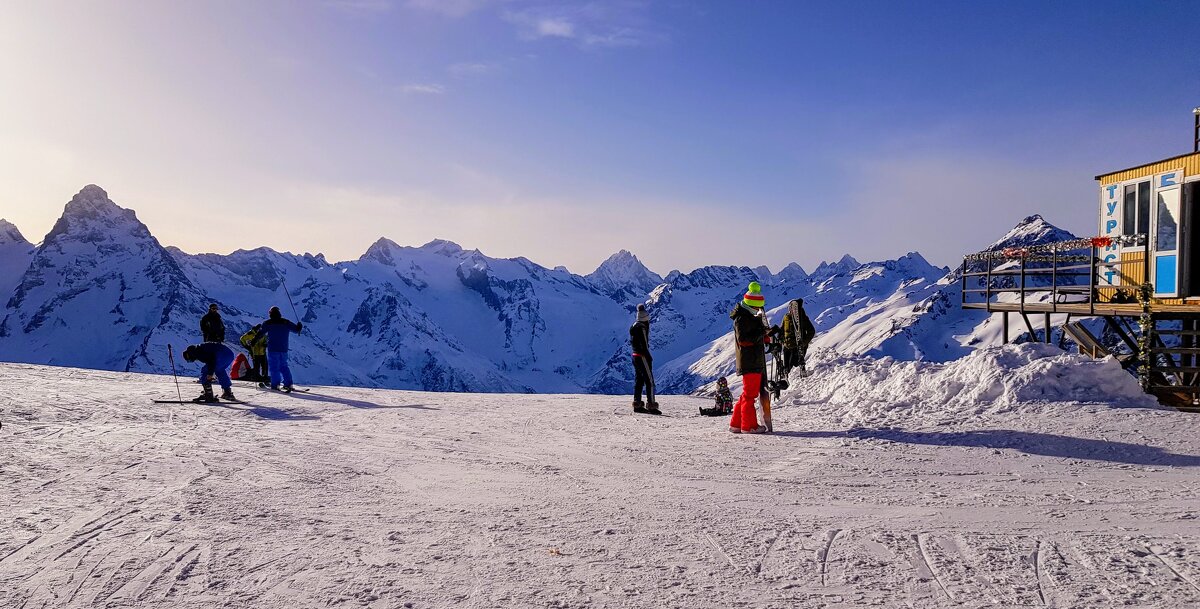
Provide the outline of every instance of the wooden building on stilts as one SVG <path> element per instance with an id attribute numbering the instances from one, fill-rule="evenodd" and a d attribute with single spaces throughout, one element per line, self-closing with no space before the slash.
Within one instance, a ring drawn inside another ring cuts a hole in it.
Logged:
<path id="1" fill-rule="evenodd" d="M 1052 314 L 1059 316 L 1063 333 L 1079 345 L 1080 352 L 1101 358 L 1111 352 L 1080 320 L 1087 318 L 1101 319 L 1106 330 L 1128 348 L 1115 353 L 1123 365 L 1136 372 L 1142 387 L 1165 403 L 1181 407 L 1200 407 L 1200 107 L 1194 111 L 1193 152 L 1095 176 L 1098 183 L 1098 237 L 981 252 L 965 256 L 962 267 L 962 307 L 1002 314 L 1004 341 L 1010 340 L 1010 324 L 1020 324 L 1036 341 L 1038 325 L 1045 330 L 1041 338 L 1050 343 Z"/>

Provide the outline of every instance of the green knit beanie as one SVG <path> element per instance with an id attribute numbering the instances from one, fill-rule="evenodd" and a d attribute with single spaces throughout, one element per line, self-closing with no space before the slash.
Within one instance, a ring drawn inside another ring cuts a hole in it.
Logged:
<path id="1" fill-rule="evenodd" d="M 743 303 L 747 306 L 758 308 L 764 307 L 765 303 L 765 299 L 761 293 L 761 285 L 757 282 L 751 282 L 748 287 L 748 290 L 744 296 Z"/>

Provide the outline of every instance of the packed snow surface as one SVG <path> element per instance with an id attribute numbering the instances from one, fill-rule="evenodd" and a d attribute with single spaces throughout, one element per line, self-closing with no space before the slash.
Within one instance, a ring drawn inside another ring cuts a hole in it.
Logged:
<path id="1" fill-rule="evenodd" d="M 322 387 L 289 396 L 236 386 L 246 405 L 149 404 L 150 398 L 175 397 L 171 377 L 14 364 L 0 365 L 0 607 L 372 607 L 800 607 L 1200 607 L 1200 449 L 1195 416 L 1147 406 L 1129 392 L 1128 376 L 1105 361 L 1088 366 L 1039 345 L 986 351 L 950 365 L 860 360 L 816 361 L 813 374 L 775 406 L 775 435 L 730 435 L 726 419 L 697 416 L 703 398 L 669 396 L 662 399 L 663 417 L 632 414 L 626 398 L 595 395 L 458 394 Z M 190 381 L 183 385 L 185 399 L 198 391 Z"/>

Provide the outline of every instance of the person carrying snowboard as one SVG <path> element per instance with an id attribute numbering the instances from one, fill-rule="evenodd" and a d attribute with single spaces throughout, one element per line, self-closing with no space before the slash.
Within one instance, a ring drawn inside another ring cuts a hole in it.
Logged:
<path id="1" fill-rule="evenodd" d="M 655 389 L 652 365 L 652 358 L 649 348 L 649 332 L 650 318 L 644 304 L 639 304 L 637 308 L 636 321 L 630 328 L 630 337 L 632 348 L 632 356 L 635 375 L 633 412 L 661 415 L 655 396 Z M 646 392 L 647 402 L 642 402 L 642 393 L 644 387 Z"/>
<path id="2" fill-rule="evenodd" d="M 219 342 L 206 342 L 202 344 L 188 346 L 183 353 L 183 359 L 188 362 L 199 362 L 203 365 L 199 378 L 203 391 L 201 395 L 192 401 L 202 403 L 210 403 L 219 401 L 213 394 L 211 379 L 214 375 L 223 390 L 220 398 L 231 401 L 237 401 L 231 390 L 231 381 L 228 370 L 235 357 L 233 352 L 230 348 Z"/>
<path id="3" fill-rule="evenodd" d="M 258 324 L 240 337 L 240 344 L 250 352 L 254 380 L 261 382 L 269 382 L 267 359 L 267 335 L 262 330 L 262 325 Z"/>
<path id="4" fill-rule="evenodd" d="M 809 344 L 815 336 L 815 328 L 803 308 L 803 299 L 798 298 L 790 302 L 782 323 L 783 360 L 784 376 L 793 368 L 798 367 L 803 375 L 807 375 L 805 359 Z"/>
<path id="5" fill-rule="evenodd" d="M 766 427 L 759 424 L 755 404 L 763 388 L 762 378 L 766 368 L 766 358 L 765 347 L 767 327 L 763 317 L 764 298 L 761 293 L 761 285 L 757 282 L 751 282 L 742 300 L 730 314 L 733 324 L 736 347 L 736 366 L 738 374 L 742 376 L 743 386 L 741 395 L 734 407 L 730 423 L 730 431 L 734 433 L 763 433 L 767 431 Z"/>
<path id="6" fill-rule="evenodd" d="M 211 303 L 209 307 L 208 313 L 201 318 L 200 327 L 204 342 L 210 342 L 223 343 L 225 340 L 225 328 L 216 303 Z"/>
<path id="7" fill-rule="evenodd" d="M 302 323 L 294 323 L 282 317 L 280 309 L 276 306 L 269 309 L 269 319 L 261 323 L 261 332 L 267 335 L 267 356 L 271 389 L 291 392 L 293 388 L 293 380 L 288 363 L 289 339 L 291 333 L 299 334 L 302 329 Z"/>

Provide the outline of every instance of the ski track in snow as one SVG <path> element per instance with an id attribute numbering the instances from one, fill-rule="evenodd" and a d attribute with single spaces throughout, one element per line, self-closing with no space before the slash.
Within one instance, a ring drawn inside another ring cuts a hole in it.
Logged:
<path id="1" fill-rule="evenodd" d="M 625 397 L 447 394 L 323 387 L 306 394 L 280 395 L 238 388 L 247 410 L 147 402 L 176 392 L 168 377 L 0 363 L 0 607 L 30 609 L 46 607 L 397 607 L 916 607 L 1200 607 L 1199 442 L 1195 416 L 1163 410 L 1058 403 L 980 414 L 959 422 L 912 420 L 912 426 L 867 433 L 797 395 L 775 407 L 775 435 L 741 436 L 725 432 L 726 420 L 698 416 L 696 397 L 663 396 L 664 417 L 633 416 Z"/>

